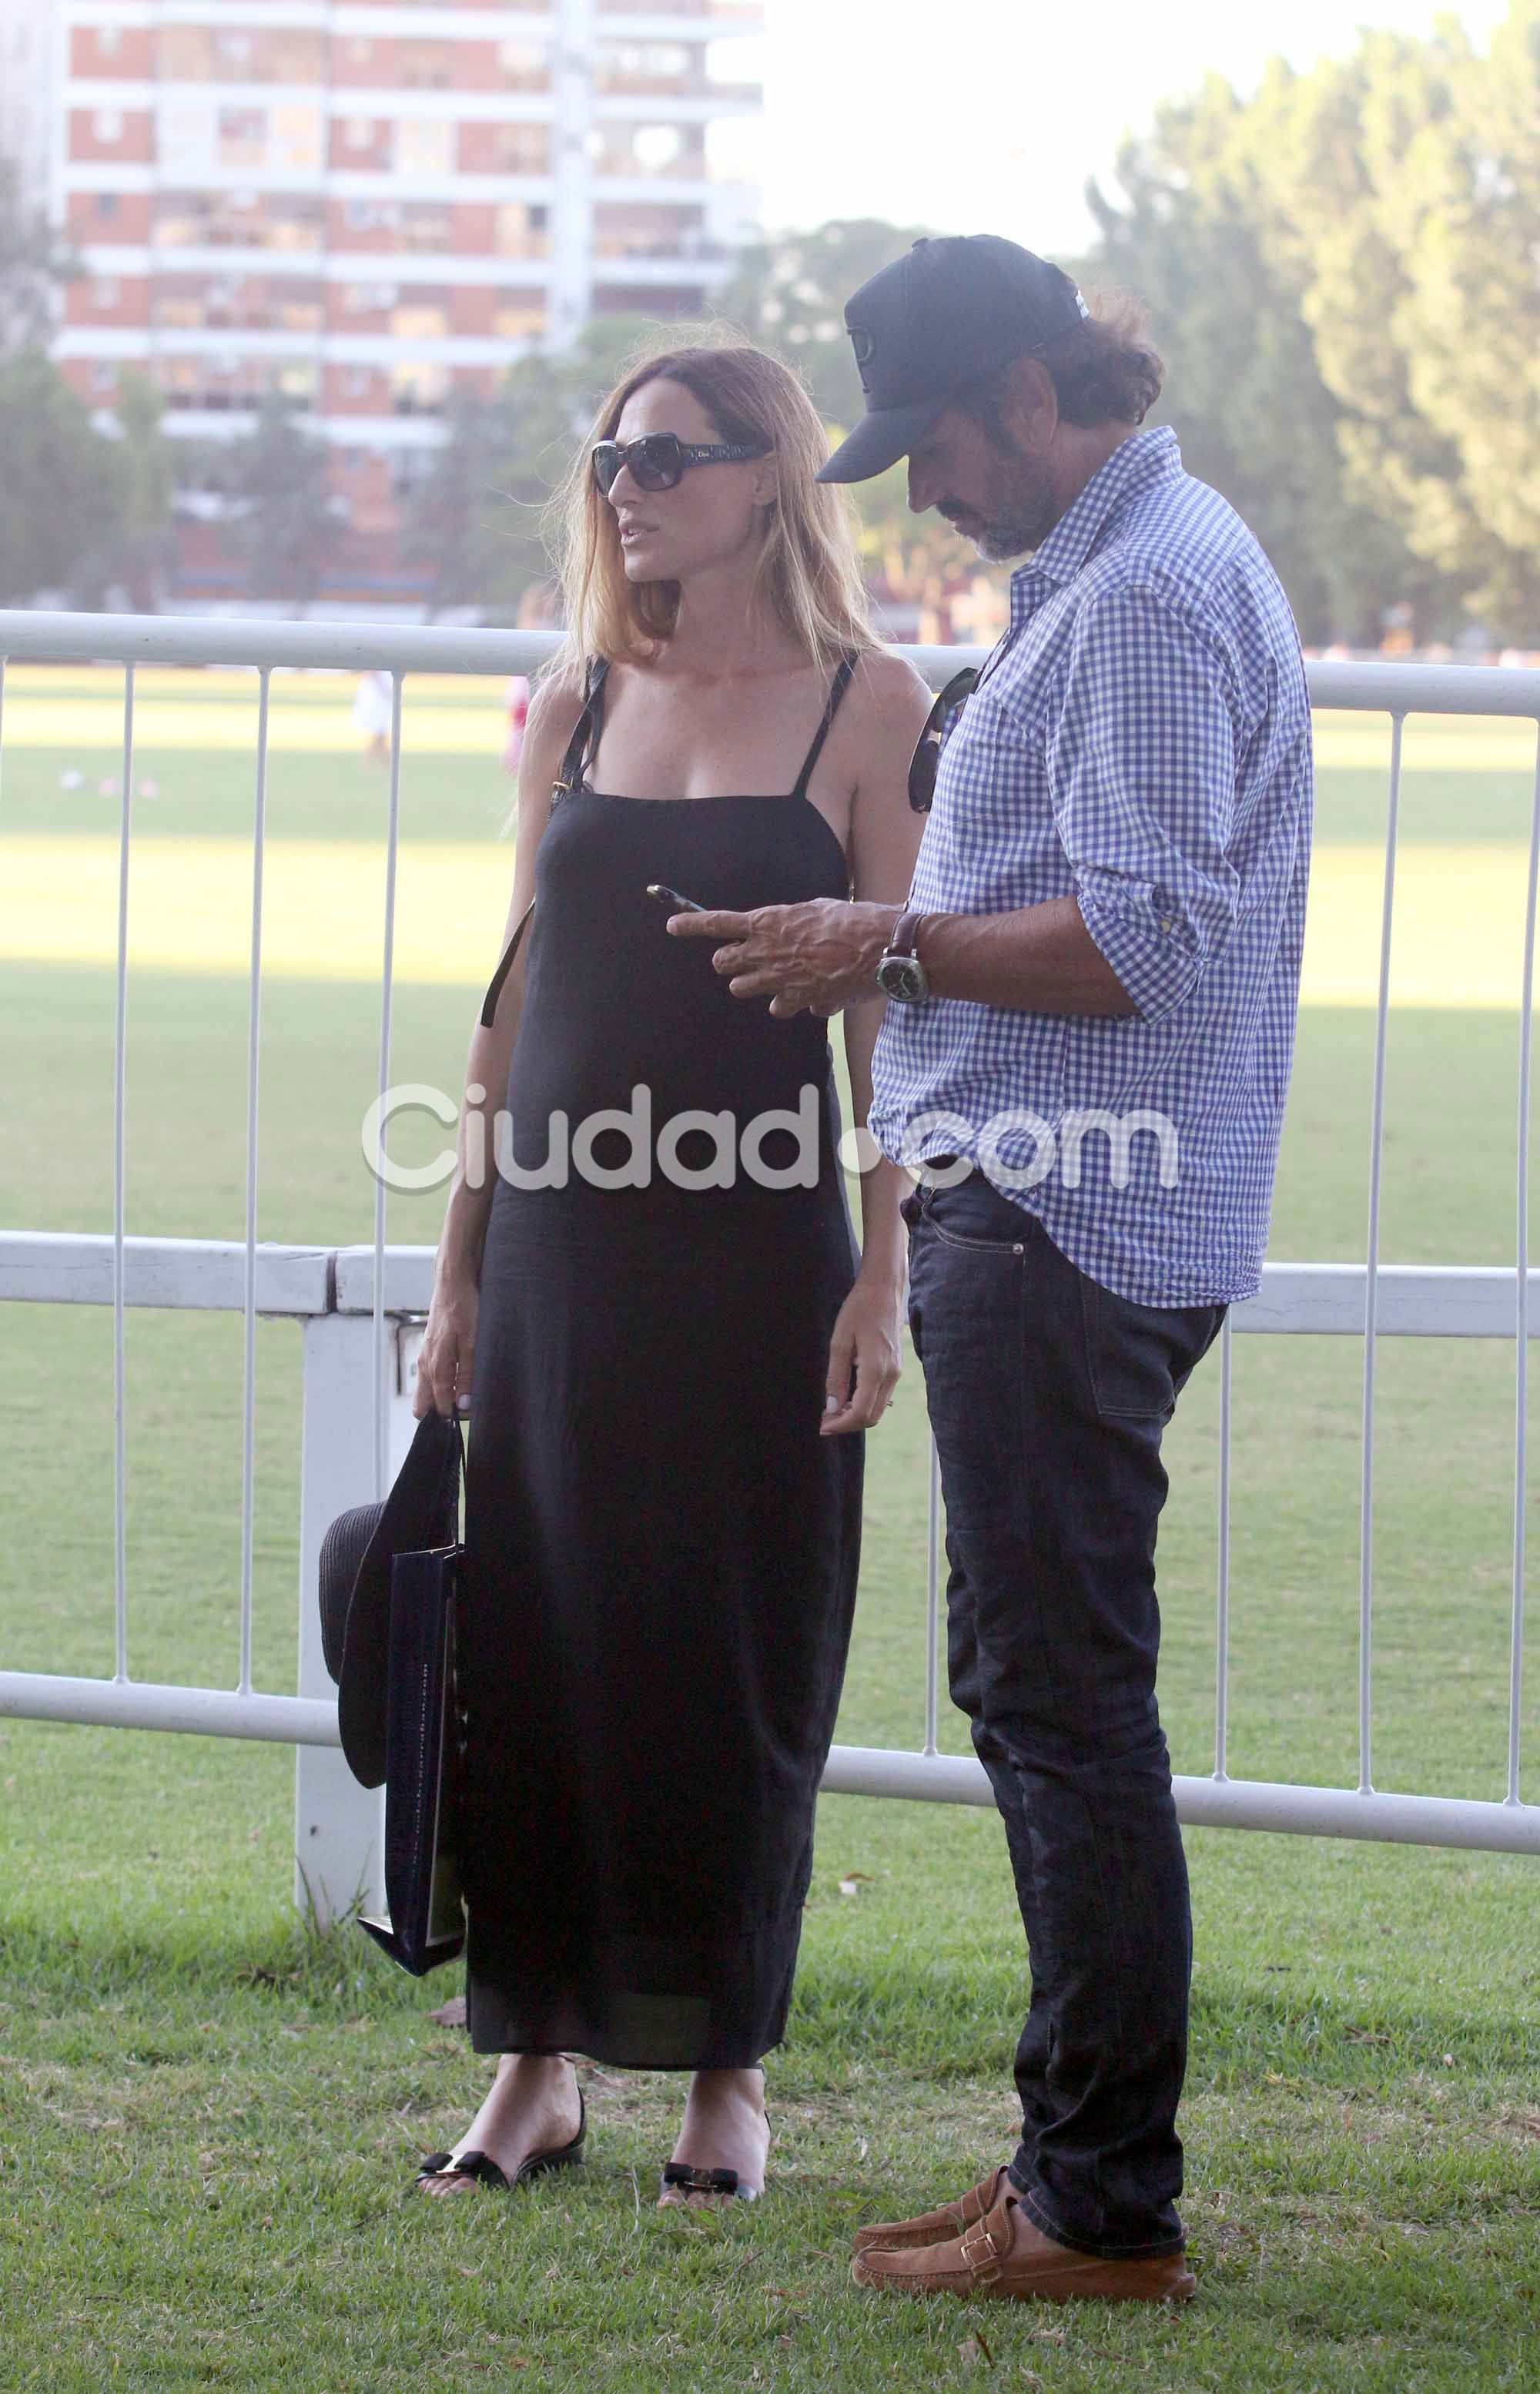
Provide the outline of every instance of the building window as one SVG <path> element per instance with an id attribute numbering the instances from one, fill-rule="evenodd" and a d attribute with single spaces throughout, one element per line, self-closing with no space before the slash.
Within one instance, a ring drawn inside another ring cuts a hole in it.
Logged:
<path id="1" fill-rule="evenodd" d="M 373 375 L 367 368 L 352 368 L 346 374 L 344 387 L 346 396 L 351 399 L 363 399 L 370 394 L 373 384 Z"/>
<path id="2" fill-rule="evenodd" d="M 439 452 L 430 448 L 401 448 L 393 452 L 390 460 L 390 477 L 392 494 L 398 498 L 407 497 L 432 475 Z"/>
<path id="3" fill-rule="evenodd" d="M 95 309 L 105 311 L 117 309 L 121 298 L 121 286 L 117 280 L 112 278 L 104 278 L 96 282 L 92 295 L 92 304 Z"/>
<path id="4" fill-rule="evenodd" d="M 375 125 L 373 120 L 353 118 L 346 121 L 343 130 L 344 146 L 349 149 L 366 151 L 373 148 L 375 138 Z"/>
<path id="5" fill-rule="evenodd" d="M 384 312 L 395 306 L 398 296 L 397 286 L 389 283 L 344 285 L 342 295 L 344 312 L 354 314 L 372 314 Z"/>
<path id="6" fill-rule="evenodd" d="M 525 40 L 505 39 L 499 42 L 497 54 L 501 79 L 505 86 L 523 90 L 546 89 L 549 81 L 546 51 L 542 46 Z"/>
<path id="7" fill-rule="evenodd" d="M 506 173 L 545 174 L 550 170 L 550 142 L 548 126 L 539 124 L 513 124 L 494 127 L 494 152 L 497 170 Z"/>
<path id="8" fill-rule="evenodd" d="M 217 111 L 217 162 L 221 167 L 261 166 L 266 164 L 268 123 L 266 110 L 225 106 Z"/>
<path id="9" fill-rule="evenodd" d="M 122 29 L 114 24 L 99 28 L 97 34 L 98 46 L 102 55 L 109 58 L 115 57 L 120 53 L 122 45 Z"/>
<path id="10" fill-rule="evenodd" d="M 638 128 L 633 137 L 632 145 L 638 165 L 646 173 L 665 173 L 675 166 L 680 156 L 682 142 L 679 129 L 671 125 L 644 125 Z"/>
<path id="11" fill-rule="evenodd" d="M 118 209 L 118 195 L 111 192 L 99 192 L 94 195 L 95 205 L 94 212 L 98 218 L 106 219 L 115 217 Z"/>
<path id="12" fill-rule="evenodd" d="M 98 361 L 92 365 L 91 383 L 93 390 L 99 395 L 105 396 L 112 393 L 116 387 L 116 369 L 110 362 Z"/>
<path id="13" fill-rule="evenodd" d="M 448 119 L 401 119 L 395 124 L 394 167 L 403 177 L 443 177 L 453 172 L 455 125 Z"/>
<path id="14" fill-rule="evenodd" d="M 114 144 L 121 140 L 124 131 L 124 120 L 122 112 L 115 109 L 105 109 L 95 112 L 92 120 L 92 129 L 95 139 L 104 145 Z"/>

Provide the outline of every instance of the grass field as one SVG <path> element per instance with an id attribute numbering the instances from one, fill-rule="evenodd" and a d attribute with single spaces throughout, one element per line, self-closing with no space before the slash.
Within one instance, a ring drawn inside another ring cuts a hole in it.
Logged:
<path id="1" fill-rule="evenodd" d="M 287 1914 L 292 1756 L 215 1741 L 0 1724 L 0 2387 L 414 2389 L 486 2381 L 609 2389 L 1001 2386 L 1060 2389 L 1481 2389 L 1534 2386 L 1540 2314 L 1540 1879 L 1520 1861 L 1207 1833 L 1189 1834 L 1197 1940 L 1185 2211 L 1203 2295 L 1184 2318 L 875 2303 L 848 2282 L 851 2223 L 937 2201 L 1008 2149 L 1010 2058 L 1026 1978 L 1000 1835 L 992 1815 L 827 1798 L 791 2035 L 770 2064 L 773 2190 L 746 2218 L 658 2217 L 650 2202 L 677 2091 L 665 2077 L 591 2072 L 592 2158 L 578 2180 L 507 2203 L 415 2207 L 400 2199 L 415 2154 L 454 2137 L 485 2070 L 431 2015 L 455 1981 L 408 1982 L 351 1930 L 309 1940 Z M 1519 947 L 1533 751 L 1509 730 L 1410 728 L 1388 1093 L 1384 1255 L 1397 1262 L 1512 1260 Z M 252 687 L 233 677 L 141 677 L 128 1018 L 127 1226 L 132 1233 L 242 1236 Z M 99 675 L 11 673 L 0 803 L 0 1008 L 7 1030 L 0 1219 L 56 1231 L 109 1230 L 116 874 L 112 686 Z M 340 1244 L 371 1237 L 373 1198 L 355 1128 L 375 1080 L 384 778 L 357 756 L 346 682 L 274 682 L 258 1236 Z M 1505 1756 L 1513 1354 L 1498 1341 L 1397 1341 L 1382 1348 L 1376 1526 L 1376 1783 L 1500 1796 Z M 1349 1339 L 1237 1342 L 1231 1770 L 1350 1785 L 1355 1778 L 1359 1348 Z M 233 1682 L 240 1570 L 240 1318 L 135 1311 L 126 1323 L 130 1665 L 136 1677 Z M 102 1673 L 112 1664 L 112 1322 L 109 1309 L 0 1309 L 0 1395 L 10 1529 L 0 1565 L 0 1664 Z M 1384 732 L 1325 723 L 1308 983 L 1270 1252 L 1299 1260 L 1362 1256 Z M 408 685 L 393 1076 L 457 1087 L 475 1001 L 494 959 L 511 872 L 494 690 Z M 918 1371 L 870 1446 L 862 1602 L 839 1734 L 851 1742 L 919 1742 L 926 1445 Z M 1210 1767 L 1218 1371 L 1195 1378 L 1167 1441 L 1173 1490 L 1162 1536 L 1163 1705 L 1178 1769 Z M 293 1684 L 299 1348 L 291 1324 L 257 1324 L 257 1682 Z M 442 1196 L 391 1196 L 388 1237 L 432 1243 Z"/>

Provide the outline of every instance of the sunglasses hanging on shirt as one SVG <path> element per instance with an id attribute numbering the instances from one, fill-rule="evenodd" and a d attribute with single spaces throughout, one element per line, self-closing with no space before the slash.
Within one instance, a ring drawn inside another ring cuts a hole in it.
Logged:
<path id="1" fill-rule="evenodd" d="M 928 811 L 932 805 L 941 755 L 954 716 L 980 682 L 980 668 L 967 666 L 952 678 L 938 694 L 912 757 L 908 777 L 909 804 L 914 811 Z"/>
<path id="2" fill-rule="evenodd" d="M 672 433 L 647 435 L 625 444 L 610 439 L 596 443 L 591 450 L 592 473 L 600 491 L 607 495 L 623 467 L 628 468 L 635 483 L 640 490 L 655 493 L 677 487 L 687 468 L 709 463 L 744 461 L 770 454 L 766 447 L 742 443 L 684 444 Z"/>

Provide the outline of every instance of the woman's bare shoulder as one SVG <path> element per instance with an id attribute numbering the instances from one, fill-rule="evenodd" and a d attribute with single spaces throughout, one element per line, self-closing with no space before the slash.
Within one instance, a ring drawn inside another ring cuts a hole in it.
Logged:
<path id="1" fill-rule="evenodd" d="M 526 744 L 569 737 L 584 706 L 585 676 L 580 664 L 571 660 L 541 676 L 532 694 L 526 727 Z"/>
<path id="2" fill-rule="evenodd" d="M 933 703 L 928 683 L 907 658 L 891 649 L 879 648 L 863 651 L 858 661 L 851 695 L 875 715 L 887 717 L 897 712 L 906 718 L 917 710 L 923 717 Z"/>

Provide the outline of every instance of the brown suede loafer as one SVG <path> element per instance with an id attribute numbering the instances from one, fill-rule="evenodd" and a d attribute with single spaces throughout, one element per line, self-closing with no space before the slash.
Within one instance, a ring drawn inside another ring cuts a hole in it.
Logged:
<path id="1" fill-rule="evenodd" d="M 936 2209 L 897 2223 L 876 2224 L 857 2229 L 853 2242 L 856 2252 L 924 2248 L 959 2236 L 996 2203 L 1006 2179 L 1006 2165 L 1000 2165 L 960 2197 Z"/>
<path id="2" fill-rule="evenodd" d="M 921 2248 L 870 2248 L 858 2252 L 851 2267 L 856 2283 L 910 2296 L 941 2294 L 997 2299 L 1185 2301 L 1196 2292 L 1196 2282 L 1180 2252 L 1144 2259 L 1110 2259 L 1072 2250 L 1051 2240 L 1034 2226 L 1007 2180 L 994 2203 L 959 2235 Z"/>

